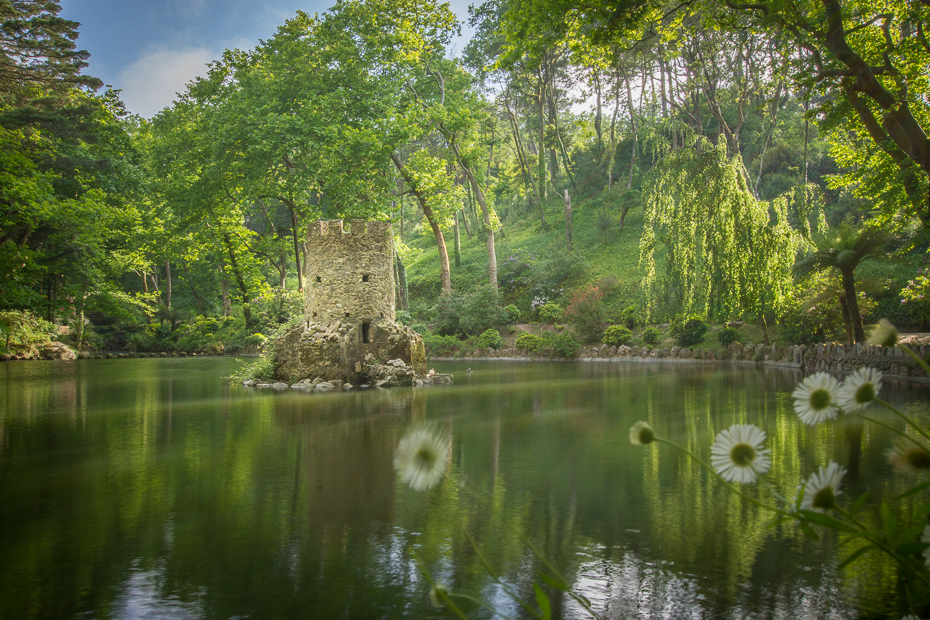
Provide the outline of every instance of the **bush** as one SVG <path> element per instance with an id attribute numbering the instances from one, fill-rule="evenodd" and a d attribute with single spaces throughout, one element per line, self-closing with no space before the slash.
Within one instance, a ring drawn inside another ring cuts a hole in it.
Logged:
<path id="1" fill-rule="evenodd" d="M 574 357 L 579 347 L 579 342 L 576 336 L 571 333 L 556 333 L 547 332 L 544 337 L 544 347 L 552 349 L 554 354 L 559 357 Z"/>
<path id="2" fill-rule="evenodd" d="M 452 335 L 456 334 L 473 335 L 482 333 L 488 329 L 506 324 L 505 314 L 499 303 L 498 291 L 489 285 L 483 285 L 469 293 L 453 291 L 442 294 L 437 305 L 434 309 L 434 325 L 437 332 L 444 335 Z"/>
<path id="3" fill-rule="evenodd" d="M 589 285 L 576 290 L 573 294 L 567 310 L 566 314 L 575 326 L 576 330 L 587 343 L 595 341 L 604 333 L 605 325 L 605 310 L 603 302 L 603 295 L 598 286 Z"/>
<path id="4" fill-rule="evenodd" d="M 517 338 L 515 344 L 518 349 L 534 352 L 544 348 L 545 345 L 543 337 L 528 333 L 522 333 Z"/>
<path id="5" fill-rule="evenodd" d="M 539 307 L 539 318 L 544 323 L 555 323 L 563 321 L 565 317 L 565 312 L 561 307 L 554 303 L 548 302 Z"/>
<path id="6" fill-rule="evenodd" d="M 643 330 L 642 335 L 642 339 L 645 344 L 652 345 L 658 344 L 660 337 L 660 333 L 658 329 L 653 327 L 650 327 Z"/>
<path id="7" fill-rule="evenodd" d="M 694 315 L 679 317 L 672 326 L 670 331 L 672 336 L 676 339 L 679 345 L 686 347 L 694 345 L 702 340 L 708 329 L 708 325 L 701 317 Z"/>
<path id="8" fill-rule="evenodd" d="M 521 317 L 521 313 L 519 309 L 516 305 L 511 304 L 503 307 L 503 312 L 505 320 L 505 324 L 510 325 L 517 323 Z"/>
<path id="9" fill-rule="evenodd" d="M 729 346 L 732 343 L 740 340 L 740 334 L 736 328 L 726 327 L 718 331 L 716 335 L 718 343 L 725 347 Z"/>
<path id="10" fill-rule="evenodd" d="M 396 312 L 396 322 L 407 326 L 411 325 L 412 321 L 412 317 L 410 312 L 401 310 Z"/>
<path id="11" fill-rule="evenodd" d="M 454 336 L 431 334 L 426 334 L 423 338 L 427 356 L 447 356 L 451 355 L 457 351 L 461 344 L 460 340 Z"/>
<path id="12" fill-rule="evenodd" d="M 477 346 L 485 349 L 490 348 L 499 349 L 503 342 L 499 332 L 495 329 L 492 328 L 485 331 L 478 337 L 476 342 Z"/>
<path id="13" fill-rule="evenodd" d="M 607 328 L 603 335 L 603 341 L 605 345 L 614 346 L 629 345 L 632 340 L 632 332 L 627 328 L 621 325 L 615 325 Z"/>

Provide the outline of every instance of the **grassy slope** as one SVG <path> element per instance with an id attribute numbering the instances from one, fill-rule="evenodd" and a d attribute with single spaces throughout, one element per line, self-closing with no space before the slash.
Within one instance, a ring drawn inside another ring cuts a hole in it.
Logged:
<path id="1" fill-rule="evenodd" d="M 626 217 L 624 230 L 620 231 L 618 226 L 619 214 L 615 208 L 612 214 L 614 223 L 605 235 L 598 230 L 598 209 L 602 199 L 597 197 L 573 203 L 573 239 L 574 251 L 582 254 L 589 264 L 585 280 L 593 283 L 604 276 L 615 276 L 621 283 L 638 281 L 642 277 L 639 268 L 639 242 L 642 231 L 643 215 L 642 209 L 631 210 Z M 544 229 L 540 226 L 538 208 L 527 209 L 522 212 L 511 209 L 502 216 L 502 230 L 497 233 L 497 256 L 499 266 L 515 253 L 524 252 L 543 258 L 566 251 L 564 205 L 562 198 L 551 196 L 545 212 L 548 227 Z M 404 241 L 423 252 L 407 266 L 411 302 L 430 304 L 439 292 L 439 267 L 438 254 L 433 237 L 429 235 L 411 235 Z M 462 233 L 462 265 L 457 268 L 454 264 L 452 232 L 445 233 L 450 255 L 453 288 L 468 290 L 487 281 L 487 255 L 483 235 L 479 238 L 472 229 L 472 238 L 468 240 L 463 228 Z"/>

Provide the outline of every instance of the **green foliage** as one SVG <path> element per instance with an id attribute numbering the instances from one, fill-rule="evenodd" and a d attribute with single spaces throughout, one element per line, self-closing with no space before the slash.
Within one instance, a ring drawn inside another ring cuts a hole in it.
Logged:
<path id="1" fill-rule="evenodd" d="M 521 314 L 519 309 L 516 305 L 510 304 L 503 308 L 505 324 L 512 325 L 520 321 Z"/>
<path id="2" fill-rule="evenodd" d="M 680 346 L 689 347 L 701 341 L 708 330 L 709 326 L 703 318 L 695 315 L 686 315 L 677 318 L 670 329 L 670 333 L 676 340 Z"/>
<path id="3" fill-rule="evenodd" d="M 450 356 L 457 352 L 463 343 L 454 336 L 449 335 L 431 334 L 426 334 L 424 337 L 424 344 L 427 357 L 443 357 Z"/>
<path id="4" fill-rule="evenodd" d="M 604 331 L 602 340 L 605 345 L 614 346 L 629 345 L 632 341 L 633 336 L 631 330 L 624 326 L 618 325 L 614 325 L 609 327 Z"/>
<path id="5" fill-rule="evenodd" d="M 564 321 L 566 315 L 564 310 L 555 303 L 550 302 L 542 305 L 538 308 L 539 319 L 544 323 L 556 323 Z"/>
<path id="6" fill-rule="evenodd" d="M 641 243 L 641 259 L 646 271 L 643 286 L 647 301 L 646 319 L 656 312 L 658 273 L 657 253 L 662 246 L 667 253 L 665 262 L 667 279 L 665 285 L 672 293 L 680 313 L 698 312 L 709 317 L 731 316 L 780 308 L 791 282 L 790 271 L 800 239 L 787 222 L 787 201 L 779 200 L 769 203 L 758 201 L 749 190 L 739 163 L 728 158 L 723 142 L 716 148 L 703 140 L 697 149 L 678 149 L 666 154 L 649 177 L 644 190 L 645 225 Z"/>
<path id="7" fill-rule="evenodd" d="M 731 343 L 740 341 L 740 333 L 736 328 L 730 327 L 724 327 L 716 333 L 716 337 L 719 344 L 725 347 L 729 346 Z"/>
<path id="8" fill-rule="evenodd" d="M 528 333 L 521 333 L 516 339 L 515 344 L 516 348 L 528 351 L 529 352 L 534 352 L 540 350 L 545 347 L 545 342 L 543 338 L 534 334 Z"/>
<path id="9" fill-rule="evenodd" d="M 485 349 L 488 348 L 498 349 L 504 343 L 500 334 L 496 329 L 490 328 L 477 337 L 476 344 L 480 347 Z"/>
<path id="10" fill-rule="evenodd" d="M 37 352 L 36 346 L 53 340 L 57 335 L 57 327 L 51 323 L 40 318 L 29 312 L 6 311 L 0 313 L 0 346 L 4 353 L 11 353 L 19 355 L 35 356 Z"/>
<path id="11" fill-rule="evenodd" d="M 396 321 L 403 325 L 410 326 L 413 320 L 410 312 L 401 310 L 396 312 Z"/>
<path id="12" fill-rule="evenodd" d="M 787 307 L 779 319 L 779 337 L 785 344 L 804 344 L 808 345 L 821 342 L 833 341 L 843 328 L 842 314 L 836 298 L 824 299 L 821 303 L 811 305 L 802 303 L 795 299 Z"/>
<path id="13" fill-rule="evenodd" d="M 605 315 L 605 309 L 603 301 L 603 294 L 598 286 L 589 285 L 578 289 L 573 294 L 566 310 L 566 315 L 575 327 L 579 335 L 587 342 L 593 342 L 600 338 L 604 331 L 606 322 Z"/>
<path id="14" fill-rule="evenodd" d="M 441 295 L 437 305 L 433 310 L 434 318 L 433 324 L 436 332 L 445 335 L 477 335 L 489 329 L 507 324 L 507 317 L 499 302 L 498 291 L 489 285 L 482 285 L 470 292 L 450 291 Z"/>
<path id="15" fill-rule="evenodd" d="M 575 356 L 580 345 L 577 337 L 572 332 L 562 332 L 560 333 L 546 332 L 543 337 L 544 343 L 544 348 L 552 349 L 554 355 L 558 357 L 570 358 Z"/>
<path id="16" fill-rule="evenodd" d="M 660 337 L 660 332 L 657 328 L 653 327 L 649 327 L 644 329 L 641 335 L 643 342 L 648 345 L 654 345 L 658 344 Z"/>

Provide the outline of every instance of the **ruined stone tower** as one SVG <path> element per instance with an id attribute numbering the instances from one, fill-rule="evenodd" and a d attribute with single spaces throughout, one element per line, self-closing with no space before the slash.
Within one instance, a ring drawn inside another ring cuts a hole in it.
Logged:
<path id="1" fill-rule="evenodd" d="M 395 308 L 393 240 L 389 223 L 351 219 L 348 232 L 344 230 L 342 219 L 314 222 L 309 229 L 303 322 L 285 333 L 273 346 L 273 362 L 277 379 L 290 382 L 318 378 L 335 383 L 403 384 L 415 381 L 414 372 L 425 372 L 425 352 L 421 335 L 395 321 Z M 395 364 L 399 358 L 406 366 Z"/>
<path id="2" fill-rule="evenodd" d="M 395 320 L 395 303 L 393 257 L 393 242 L 389 223 L 359 220 L 351 220 L 349 232 L 344 232 L 342 220 L 317 221 L 311 225 L 308 237 L 308 252 L 306 268 L 305 303 L 305 317 L 311 322 L 326 324 L 336 321 L 350 324 L 355 323 L 364 333 L 366 324 L 370 326 L 382 319 Z M 373 337 L 369 330 L 368 339 Z"/>

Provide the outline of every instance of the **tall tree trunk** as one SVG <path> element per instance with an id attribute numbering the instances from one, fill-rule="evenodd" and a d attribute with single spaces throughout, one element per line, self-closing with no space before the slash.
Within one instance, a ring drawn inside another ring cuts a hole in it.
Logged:
<path id="1" fill-rule="evenodd" d="M 440 276 L 441 290 L 445 292 L 451 291 L 451 272 L 446 244 L 437 219 L 426 199 L 417 187 L 416 182 L 412 176 L 402 163 L 397 153 L 391 152 L 390 157 L 401 176 L 410 188 L 412 193 L 418 201 L 423 212 L 433 232 L 439 253 L 440 263 Z"/>
<path id="2" fill-rule="evenodd" d="M 769 117 L 769 126 L 765 136 L 759 157 L 759 168 L 756 180 L 754 186 L 754 193 L 758 197 L 758 190 L 764 166 L 764 158 L 775 128 L 777 123 L 777 118 L 778 112 L 781 106 L 780 100 L 782 91 L 784 87 L 784 82 L 779 82 L 777 86 Z"/>
<path id="3" fill-rule="evenodd" d="M 454 214 L 453 219 L 454 243 L 454 258 L 456 267 L 461 267 L 461 239 L 457 214 Z"/>
<path id="4" fill-rule="evenodd" d="M 466 234 L 469 240 L 471 236 L 470 230 L 464 208 L 457 213 L 456 217 L 461 216 L 461 221 L 465 228 Z"/>
<path id="5" fill-rule="evenodd" d="M 300 253 L 300 248 L 298 234 L 299 227 L 297 213 L 292 204 L 288 204 L 291 217 L 293 241 L 295 258 L 295 263 L 298 282 L 298 290 L 302 291 L 303 287 L 302 280 L 302 263 Z"/>
<path id="6" fill-rule="evenodd" d="M 166 260 L 165 265 L 165 292 L 166 306 L 171 309 L 172 306 L 172 281 L 171 274 L 170 261 Z"/>
<path id="7" fill-rule="evenodd" d="M 851 272 L 842 272 L 842 283 L 847 302 L 848 308 L 853 326 L 855 342 L 860 343 L 865 341 L 864 333 L 861 316 L 859 310 L 854 281 L 854 274 Z"/>
<path id="8" fill-rule="evenodd" d="M 566 188 L 564 195 L 564 207 L 565 227 L 567 251 L 572 252 L 572 236 L 573 232 L 572 227 L 572 207 L 569 192 Z"/>
<path id="9" fill-rule="evenodd" d="M 851 316 L 845 294 L 837 296 L 840 305 L 843 318 L 847 344 L 851 347 L 854 343 L 854 335 Z"/>
<path id="10" fill-rule="evenodd" d="M 539 119 L 538 134 L 537 161 L 537 170 L 540 196 L 542 200 L 540 204 L 542 217 L 542 225 L 545 226 L 544 215 L 542 205 L 547 199 L 547 188 L 545 152 L 545 129 L 544 106 L 544 91 L 545 93 L 542 65 L 540 65 L 538 72 L 538 77 L 537 100 L 538 105 L 537 110 Z"/>
<path id="11" fill-rule="evenodd" d="M 250 306 L 249 294 L 249 290 L 238 263 L 238 259 L 232 246 L 232 242 L 228 232 L 224 232 L 223 235 L 232 270 L 242 296 L 243 308 L 243 312 L 246 328 L 251 328 L 253 324 Z"/>
<path id="12" fill-rule="evenodd" d="M 615 99 L 615 104 L 611 119 L 610 128 L 610 149 L 608 161 L 608 191 L 612 190 L 613 182 L 613 171 L 617 144 L 616 131 L 616 122 L 619 110 L 620 100 L 619 81 L 620 77 L 618 73 L 615 77 L 614 91 Z"/>
<path id="13" fill-rule="evenodd" d="M 224 317 L 231 317 L 231 304 L 228 281 L 225 270 L 225 264 L 221 262 L 218 266 L 218 269 L 221 275 L 221 279 L 220 284 L 222 300 L 223 314 Z"/>

